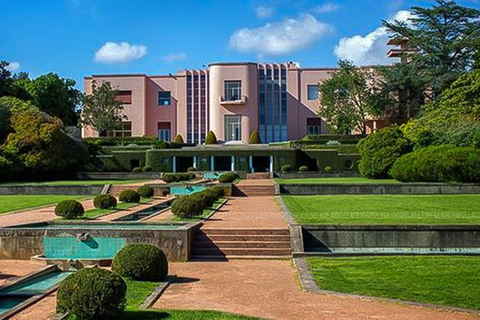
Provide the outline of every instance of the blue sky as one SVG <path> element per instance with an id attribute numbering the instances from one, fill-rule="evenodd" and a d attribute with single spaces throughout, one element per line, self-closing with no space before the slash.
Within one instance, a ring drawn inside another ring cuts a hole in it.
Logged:
<path id="1" fill-rule="evenodd" d="M 12 71 L 27 71 L 34 77 L 51 71 L 76 80 L 78 88 L 83 88 L 82 78 L 86 75 L 104 73 L 132 73 L 163 74 L 187 68 L 202 68 L 202 65 L 217 61 L 298 61 L 302 67 L 333 67 L 339 58 L 352 60 L 359 65 L 385 63 L 385 42 L 388 37 L 381 27 L 381 19 L 407 19 L 410 5 L 430 5 L 433 1 L 383 0 L 321 1 L 299 0 L 294 1 L 280 0 L 253 1 L 227 0 L 220 1 L 194 0 L 161 1 L 157 0 L 0 0 L 0 59 L 12 62 Z M 480 0 L 466 0 L 457 2 L 473 7 L 480 7 Z"/>

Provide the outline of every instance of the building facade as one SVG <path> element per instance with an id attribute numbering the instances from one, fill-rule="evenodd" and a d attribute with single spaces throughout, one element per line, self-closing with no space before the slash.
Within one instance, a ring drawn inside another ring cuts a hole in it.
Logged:
<path id="1" fill-rule="evenodd" d="M 329 133 L 324 123 L 317 115 L 318 103 L 318 87 L 321 82 L 329 78 L 336 68 L 300 68 L 295 62 L 272 64 L 246 63 L 212 63 L 206 69 L 196 70 L 183 70 L 176 74 L 160 75 L 131 74 L 119 75 L 93 75 L 84 78 L 86 95 L 91 93 L 92 80 L 100 83 L 107 80 L 118 92 L 118 98 L 123 104 L 126 117 L 122 127 L 107 134 L 116 137 L 129 136 L 156 135 L 161 140 L 170 141 L 179 133 L 187 143 L 203 144 L 207 134 L 212 129 L 219 141 L 227 143 L 247 143 L 250 135 L 254 130 L 258 130 L 263 143 L 277 142 L 302 138 L 308 134 Z M 87 127 L 82 130 L 83 137 L 96 137 L 98 133 Z"/>

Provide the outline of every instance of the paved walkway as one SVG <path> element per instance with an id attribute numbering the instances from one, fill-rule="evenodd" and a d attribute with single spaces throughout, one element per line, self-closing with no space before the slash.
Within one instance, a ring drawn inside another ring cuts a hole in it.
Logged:
<path id="1" fill-rule="evenodd" d="M 236 185 L 240 186 L 247 185 L 245 186 L 249 186 L 262 185 L 260 186 L 269 185 L 274 185 L 274 183 L 272 179 L 250 179 L 248 180 L 242 180 Z"/>
<path id="2" fill-rule="evenodd" d="M 43 268 L 44 266 L 40 263 L 28 260 L 0 260 L 0 287 L 12 280 L 18 277 L 23 276 L 36 270 Z"/>

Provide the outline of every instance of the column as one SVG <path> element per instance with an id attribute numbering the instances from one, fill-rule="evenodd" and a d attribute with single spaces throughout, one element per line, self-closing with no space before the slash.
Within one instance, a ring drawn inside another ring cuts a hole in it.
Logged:
<path id="1" fill-rule="evenodd" d="M 231 156 L 231 171 L 235 171 L 235 156 Z"/>
<path id="2" fill-rule="evenodd" d="M 270 156 L 270 172 L 273 172 L 274 164 L 274 157 L 272 156 Z"/>
<path id="3" fill-rule="evenodd" d="M 253 156 L 249 156 L 249 166 L 250 172 L 254 173 L 252 172 L 254 172 L 253 163 Z"/>
<path id="4" fill-rule="evenodd" d="M 211 156 L 210 159 L 210 167 L 211 171 L 215 171 L 214 164 L 214 156 Z"/>
<path id="5" fill-rule="evenodd" d="M 198 170 L 197 161 L 197 156 L 193 156 L 193 167 L 197 170 Z"/>

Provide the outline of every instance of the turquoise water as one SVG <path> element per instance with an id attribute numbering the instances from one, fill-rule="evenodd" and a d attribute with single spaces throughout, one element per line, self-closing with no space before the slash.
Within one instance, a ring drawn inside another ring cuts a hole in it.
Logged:
<path id="1" fill-rule="evenodd" d="M 215 172 L 207 172 L 203 173 L 203 178 L 206 179 L 217 180 L 219 176 L 219 173 Z"/>
<path id="2" fill-rule="evenodd" d="M 0 300 L 0 315 L 1 315 L 6 312 L 20 304 L 27 300 L 30 297 L 1 297 Z"/>
<path id="3" fill-rule="evenodd" d="M 183 186 L 181 187 L 171 187 L 170 189 L 170 193 L 173 195 L 188 195 L 201 191 L 205 189 L 205 186 L 189 186 L 187 187 Z"/>
<path id="4" fill-rule="evenodd" d="M 160 204 L 128 215 L 118 219 L 114 219 L 117 221 L 136 221 L 147 217 L 159 212 L 160 211 L 167 208 L 171 206 L 171 202 L 165 202 Z"/>
<path id="5" fill-rule="evenodd" d="M 112 259 L 115 255 L 126 243 L 126 238 L 92 237 L 85 241 L 80 241 L 75 237 L 48 237 L 44 237 L 44 249 L 43 254 L 46 258 L 55 259 Z"/>
<path id="6" fill-rule="evenodd" d="M 7 227 L 10 228 L 39 228 L 51 230 L 71 229 L 94 230 L 121 230 L 144 229 L 153 229 L 157 230 L 172 229 L 176 229 L 180 228 L 184 226 L 184 224 L 119 224 L 111 223 L 101 224 L 86 223 L 82 224 L 42 224 L 27 226 L 29 225 Z"/>
<path id="7" fill-rule="evenodd" d="M 0 291 L 1 294 L 18 295 L 22 295 L 29 296 L 43 293 L 44 292 L 61 281 L 71 273 L 67 272 L 55 271 L 27 281 L 18 285 L 14 285 L 4 290 Z M 9 309 L 13 307 L 14 306 L 10 306 Z M 1 305 L 1 299 L 0 302 Z"/>

